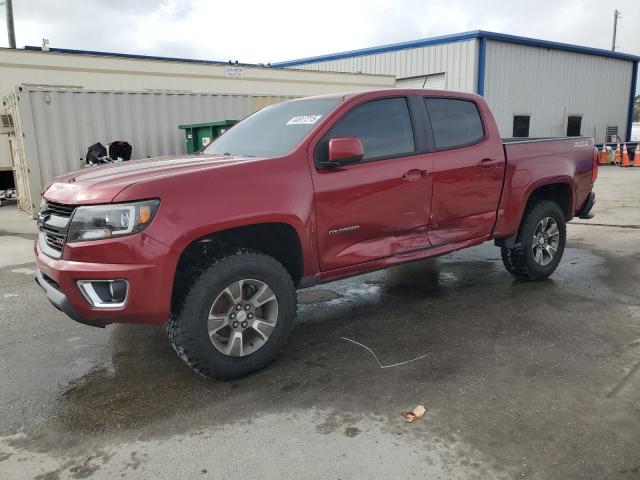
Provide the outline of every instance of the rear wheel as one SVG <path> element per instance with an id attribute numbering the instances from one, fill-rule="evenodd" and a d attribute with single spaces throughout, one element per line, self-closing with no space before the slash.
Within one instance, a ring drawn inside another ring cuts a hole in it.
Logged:
<path id="1" fill-rule="evenodd" d="M 168 326 L 169 337 L 178 355 L 192 368 L 203 376 L 224 379 L 232 379 L 262 368 L 272 360 L 284 343 L 295 321 L 296 307 L 296 296 L 292 280 L 285 268 L 272 257 L 254 251 L 242 250 L 233 254 L 219 258 L 196 280 L 185 297 L 183 310 L 170 320 Z"/>
<path id="2" fill-rule="evenodd" d="M 566 242 L 566 223 L 564 214 L 559 206 L 555 202 L 544 200 L 529 206 L 526 211 L 523 219 L 513 248 L 502 247 L 501 251 L 503 263 L 508 271 L 518 278 L 526 280 L 538 280 L 546 278 L 554 272 L 562 257 Z"/>

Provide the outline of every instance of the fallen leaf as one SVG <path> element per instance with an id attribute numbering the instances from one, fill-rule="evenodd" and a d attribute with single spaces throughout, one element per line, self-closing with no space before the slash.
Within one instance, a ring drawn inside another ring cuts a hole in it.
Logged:
<path id="1" fill-rule="evenodd" d="M 418 405 L 413 411 L 405 411 L 400 414 L 405 418 L 406 422 L 411 423 L 421 418 L 426 412 L 426 408 L 422 405 Z"/>

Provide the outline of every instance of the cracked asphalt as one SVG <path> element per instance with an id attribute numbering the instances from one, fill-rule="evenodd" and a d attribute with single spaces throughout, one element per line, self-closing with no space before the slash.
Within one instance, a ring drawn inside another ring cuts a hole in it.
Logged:
<path id="1" fill-rule="evenodd" d="M 560 267 L 549 280 L 536 283 L 517 282 L 503 269 L 498 250 L 490 243 L 432 260 L 410 264 L 301 291 L 297 326 L 283 354 L 266 369 L 230 383 L 202 379 L 185 366 L 172 351 L 162 327 L 119 325 L 103 330 L 76 324 L 51 306 L 33 280 L 34 268 L 31 247 L 36 232 L 33 223 L 11 205 L 0 209 L 0 479 L 205 479 L 212 478 L 345 479 L 378 478 L 480 479 L 640 479 L 640 295 L 640 169 L 600 168 L 594 220 L 569 224 L 568 247 Z M 410 425 L 399 412 L 425 404 L 426 416 Z M 419 358 L 392 368 L 379 368 Z"/>

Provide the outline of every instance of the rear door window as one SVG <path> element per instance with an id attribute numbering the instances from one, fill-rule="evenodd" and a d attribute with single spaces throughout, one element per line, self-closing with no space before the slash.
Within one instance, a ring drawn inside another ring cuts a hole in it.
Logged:
<path id="1" fill-rule="evenodd" d="M 319 156 L 326 155 L 328 142 L 331 138 L 344 137 L 354 137 L 359 138 L 363 145 L 365 154 L 364 161 L 368 160 L 407 155 L 415 152 L 414 138 L 411 120 L 406 98 L 399 97 L 376 100 L 365 103 L 354 108 L 338 121 L 334 127 L 326 134 L 318 148 Z"/>
<path id="2" fill-rule="evenodd" d="M 425 102 L 432 127 L 436 149 L 440 150 L 465 147 L 478 142 L 484 138 L 484 130 L 479 112 L 474 102 L 460 99 L 426 97 Z"/>

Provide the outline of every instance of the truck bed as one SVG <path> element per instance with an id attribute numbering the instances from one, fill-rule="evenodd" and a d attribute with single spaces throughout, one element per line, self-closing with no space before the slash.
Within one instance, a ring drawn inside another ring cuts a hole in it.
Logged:
<path id="1" fill-rule="evenodd" d="M 556 173 L 560 175 L 568 175 L 572 177 L 576 173 L 583 173 L 589 180 L 589 188 L 591 188 L 591 171 L 593 160 L 594 143 L 592 137 L 548 137 L 550 138 L 502 139 L 507 162 L 516 165 L 518 171 L 525 161 L 528 172 L 541 168 L 545 170 L 540 172 L 545 174 L 540 178 Z M 527 161 L 535 158 L 532 164 Z M 579 183 L 581 178 L 577 178 Z"/>
<path id="2" fill-rule="evenodd" d="M 579 137 L 518 137 L 502 138 L 502 142 L 505 144 L 518 143 L 530 143 L 544 141 L 556 141 L 561 140 L 584 139 L 588 140 L 592 137 L 581 136 Z"/>
<path id="3" fill-rule="evenodd" d="M 572 217 L 586 201 L 588 195 L 592 188 L 592 172 L 594 161 L 593 154 L 594 146 L 592 137 L 558 137 L 554 138 L 533 138 L 503 139 L 503 147 L 506 160 L 505 183 L 499 209 L 499 216 L 494 233 L 498 237 L 516 232 L 528 194 L 537 188 L 539 184 L 565 184 L 573 193 L 570 203 L 567 207 L 567 218 Z"/>

